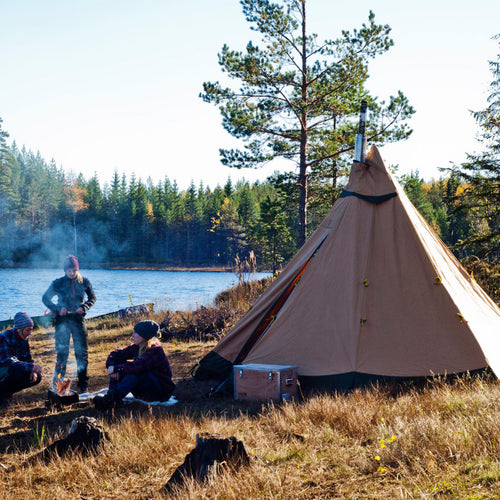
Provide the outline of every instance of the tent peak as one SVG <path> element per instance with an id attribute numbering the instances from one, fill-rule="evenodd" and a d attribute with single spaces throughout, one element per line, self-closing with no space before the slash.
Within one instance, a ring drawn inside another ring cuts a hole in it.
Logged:
<path id="1" fill-rule="evenodd" d="M 348 182 L 345 187 L 346 191 L 357 193 L 364 196 L 373 197 L 384 196 L 397 191 L 392 177 L 386 168 L 378 149 L 376 146 L 372 146 L 367 155 L 364 163 L 354 161 L 351 170 Z"/>

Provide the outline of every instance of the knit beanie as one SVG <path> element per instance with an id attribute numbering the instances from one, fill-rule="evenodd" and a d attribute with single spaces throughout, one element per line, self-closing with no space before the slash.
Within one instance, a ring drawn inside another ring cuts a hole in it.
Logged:
<path id="1" fill-rule="evenodd" d="M 69 269 L 74 269 L 79 270 L 79 263 L 76 257 L 75 256 L 70 254 L 65 258 L 63 267 L 65 272 Z"/>
<path id="2" fill-rule="evenodd" d="M 28 315 L 26 312 L 19 312 L 15 314 L 14 319 L 14 329 L 22 329 L 29 326 L 33 326 L 34 324 L 32 320 Z"/>
<path id="3" fill-rule="evenodd" d="M 150 339 L 158 334 L 160 328 L 159 324 L 154 321 L 148 320 L 144 320 L 146 321 L 141 321 L 137 323 L 134 327 L 134 332 L 146 340 L 150 340 Z"/>

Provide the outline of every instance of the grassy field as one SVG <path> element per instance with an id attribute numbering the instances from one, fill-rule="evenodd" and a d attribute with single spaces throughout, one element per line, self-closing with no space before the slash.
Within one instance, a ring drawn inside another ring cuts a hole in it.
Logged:
<path id="1" fill-rule="evenodd" d="M 172 339 L 164 344 L 178 384 L 178 404 L 168 408 L 127 405 L 107 413 L 99 413 L 87 401 L 57 410 L 45 406 L 49 380 L 55 360 L 51 330 L 33 333 L 31 342 L 34 358 L 45 368 L 45 377 L 40 385 L 15 395 L 11 406 L 0 409 L 0 497 L 7 499 L 135 499 L 164 498 L 161 489 L 194 446 L 197 434 L 205 432 L 234 436 L 242 441 L 250 458 L 250 466 L 236 471 L 226 470 L 202 485 L 191 481 L 174 493 L 176 498 L 197 499 L 291 499 L 350 498 L 354 499 L 437 498 L 481 499 L 500 498 L 500 386 L 497 381 L 482 379 L 463 380 L 450 384 L 437 380 L 424 389 L 410 389 L 397 393 L 379 388 L 342 395 L 316 396 L 303 401 L 282 404 L 240 403 L 229 398 L 207 398 L 208 386 L 197 385 L 188 380 L 189 369 L 213 346 L 214 342 L 180 342 Z M 111 440 L 98 455 L 85 457 L 75 453 L 63 458 L 56 456 L 47 462 L 29 459 L 55 440 L 67 434 L 71 420 L 80 415 L 95 416 L 108 432 Z M 102 326 L 89 331 L 91 391 L 108 385 L 104 364 L 107 355 L 113 348 L 128 345 L 132 325 Z"/>

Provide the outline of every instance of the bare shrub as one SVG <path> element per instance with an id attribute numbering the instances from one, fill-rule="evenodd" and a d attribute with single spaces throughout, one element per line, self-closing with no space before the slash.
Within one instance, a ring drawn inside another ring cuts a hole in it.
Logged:
<path id="1" fill-rule="evenodd" d="M 214 307 L 201 306 L 193 312 L 185 311 L 167 311 L 159 316 L 159 321 L 162 332 L 162 339 L 167 340 L 174 340 L 187 341 L 191 340 L 206 341 L 219 340 L 243 315 L 268 286 L 271 281 L 268 277 L 261 280 L 248 282 L 244 281 L 233 288 L 222 292 L 216 296 Z"/>
<path id="2" fill-rule="evenodd" d="M 467 258 L 462 262 L 466 269 L 489 296 L 500 306 L 500 262 L 492 263 L 486 262 L 474 256 L 472 256 Z"/>

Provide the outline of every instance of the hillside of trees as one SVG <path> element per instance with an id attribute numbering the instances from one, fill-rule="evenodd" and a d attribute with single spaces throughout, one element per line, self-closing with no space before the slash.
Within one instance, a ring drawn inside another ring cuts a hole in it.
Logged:
<path id="1" fill-rule="evenodd" d="M 86 265 L 150 265 L 170 267 L 233 266 L 236 257 L 245 260 L 253 251 L 259 269 L 278 270 L 296 252 L 295 239 L 297 228 L 297 195 L 293 177 L 276 174 L 263 182 L 232 184 L 230 180 L 222 187 L 218 186 L 213 190 L 200 184 L 181 191 L 169 178 L 156 184 L 116 172 L 110 185 L 101 185 L 97 175 L 87 180 L 81 175 L 71 179 L 53 160 L 49 162 L 25 148 L 5 145 L 7 133 L 3 131 L 2 166 L 0 173 L 0 239 L 0 266 L 59 265 L 63 256 L 74 251 Z M 449 246 L 457 245 L 481 231 L 483 221 L 474 217 L 474 211 L 457 211 L 457 197 L 466 187 L 453 173 L 437 181 L 426 182 L 415 172 L 400 179 L 413 203 Z M 310 232 L 315 229 L 336 198 L 329 189 L 328 196 L 318 187 L 311 191 Z M 457 254 L 462 257 L 472 252 L 461 249 Z"/>
<path id="2" fill-rule="evenodd" d="M 221 150 L 221 162 L 234 167 L 251 167 L 279 156 L 295 162 L 296 170 L 274 175 L 261 182 L 230 182 L 213 189 L 193 183 L 183 191 L 169 177 L 158 183 L 115 172 L 111 183 L 102 185 L 96 173 L 91 179 L 67 174 L 53 160 L 48 162 L 38 153 L 7 143 L 8 131 L 0 129 L 0 266 L 58 266 L 68 252 L 76 253 L 85 266 L 232 267 L 237 260 L 255 262 L 258 269 L 276 272 L 288 261 L 307 236 L 314 231 L 342 191 L 351 159 L 360 99 L 367 99 L 371 117 L 367 133 L 368 143 L 378 145 L 407 138 L 411 132 L 406 122 L 414 111 L 402 94 L 390 102 L 392 117 L 377 133 L 377 125 L 390 117 L 363 88 L 368 75 L 368 60 L 391 47 L 390 26 L 375 24 L 373 12 L 364 27 L 318 48 L 316 35 L 306 35 L 305 2 L 285 1 L 277 5 L 267 0 L 242 0 L 243 12 L 268 45 L 262 50 L 249 43 L 246 54 L 224 46 L 219 60 L 223 70 L 243 81 L 243 94 L 206 81 L 202 98 L 220 107 L 224 126 L 234 137 L 251 139 L 246 151 Z M 492 79 L 486 108 L 472 113 L 478 125 L 482 152 L 467 155 L 467 162 L 447 169 L 439 180 L 424 181 L 416 171 L 399 178 L 411 201 L 447 245 L 465 262 L 483 262 L 491 269 L 491 291 L 499 292 L 500 212 L 500 55 L 490 63 Z M 276 91 L 276 81 L 292 85 L 284 107 L 282 90 Z M 354 65 L 356 78 L 351 81 L 344 71 L 335 73 L 343 65 Z M 319 58 L 310 69 L 306 68 L 311 54 Z M 289 128 L 289 116 L 302 117 Z M 284 61 L 293 66 L 282 75 Z M 476 273 L 487 272 L 475 264 Z M 336 97 L 344 103 L 338 110 Z M 308 123 L 305 116 L 320 121 Z"/>

